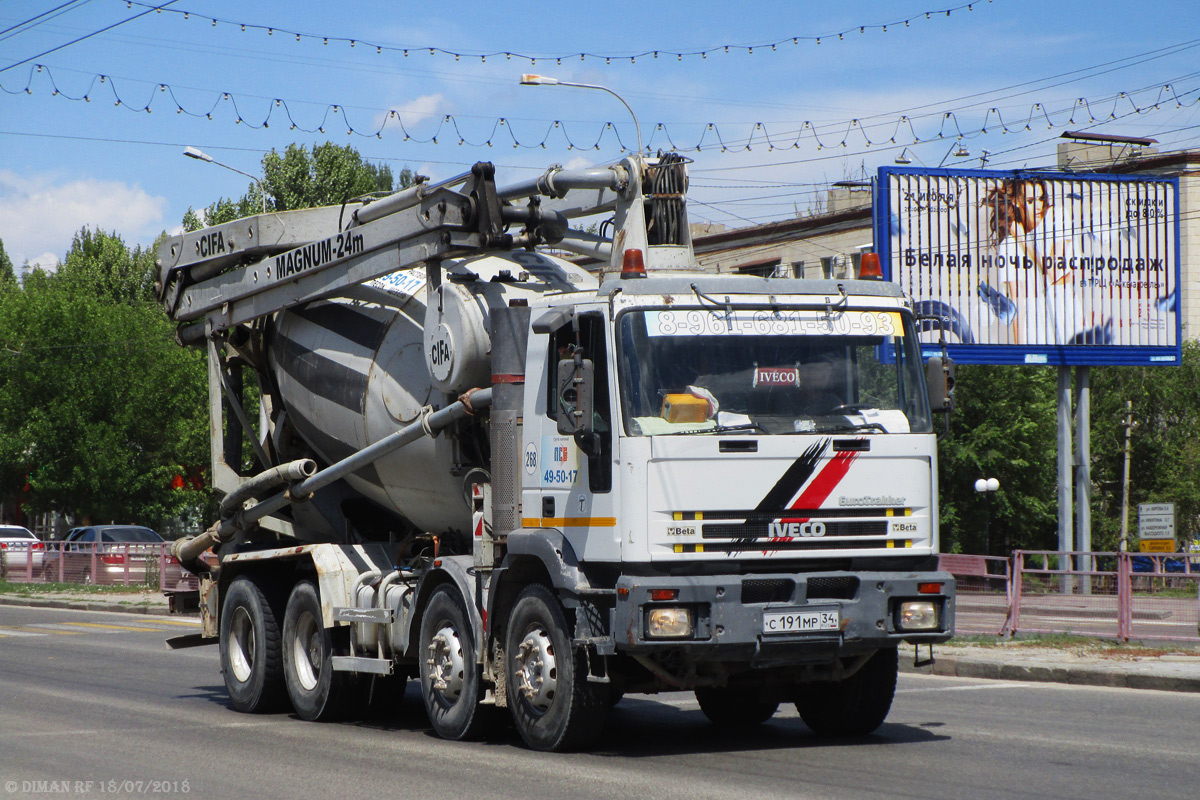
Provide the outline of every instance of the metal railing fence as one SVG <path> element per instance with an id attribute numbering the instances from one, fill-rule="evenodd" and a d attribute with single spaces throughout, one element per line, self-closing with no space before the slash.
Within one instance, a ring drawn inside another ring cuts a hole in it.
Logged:
<path id="1" fill-rule="evenodd" d="M 1200 642 L 1200 557 L 1184 553 L 1152 554 L 1098 552 L 1014 551 L 1011 558 L 1004 558 L 951 554 L 940 557 L 940 568 L 955 575 L 957 584 L 956 631 L 1010 636 L 1019 632 L 1072 634 L 1124 640 L 1139 639 Z"/>
<path id="2" fill-rule="evenodd" d="M 142 586 L 164 592 L 184 590 L 198 586 L 195 576 L 183 569 L 175 557 L 169 554 L 170 543 L 107 543 L 39 542 L 34 547 L 7 549 L 0 560 L 0 577 L 13 583 L 65 583 L 69 584 Z"/>

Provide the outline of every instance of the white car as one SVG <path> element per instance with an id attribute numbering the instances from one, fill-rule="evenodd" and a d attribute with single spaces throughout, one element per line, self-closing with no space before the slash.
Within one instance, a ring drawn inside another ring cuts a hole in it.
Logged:
<path id="1" fill-rule="evenodd" d="M 0 525 L 0 561 L 3 565 L 6 577 L 11 580 L 21 580 L 29 576 L 41 573 L 45 550 L 44 544 L 29 530 L 20 526 Z"/>

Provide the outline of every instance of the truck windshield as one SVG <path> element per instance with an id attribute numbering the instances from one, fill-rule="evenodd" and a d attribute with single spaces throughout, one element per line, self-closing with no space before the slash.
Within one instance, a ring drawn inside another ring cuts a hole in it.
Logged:
<path id="1" fill-rule="evenodd" d="M 910 317 L 896 311 L 728 310 L 723 309 L 633 310 L 620 316 L 618 350 L 621 398 L 627 435 L 697 434 L 738 430 L 772 434 L 850 431 L 882 433 L 930 432 L 931 426 L 919 348 Z"/>

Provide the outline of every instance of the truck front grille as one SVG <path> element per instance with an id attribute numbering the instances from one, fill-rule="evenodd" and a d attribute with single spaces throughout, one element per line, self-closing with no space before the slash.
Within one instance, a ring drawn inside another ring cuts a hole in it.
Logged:
<path id="1" fill-rule="evenodd" d="M 850 600 L 856 596 L 859 584 L 859 578 L 852 576 L 811 577 L 807 583 L 807 599 L 831 599 Z"/>
<path id="2" fill-rule="evenodd" d="M 742 602 L 746 604 L 787 602 L 792 599 L 795 588 L 795 583 L 792 579 L 773 578 L 769 579 L 748 579 L 742 581 Z"/>
<path id="3" fill-rule="evenodd" d="M 757 522 L 748 522 L 740 524 L 717 523 L 713 524 L 705 524 L 702 529 L 702 536 L 706 539 L 770 539 L 779 535 L 771 530 L 771 523 Z M 824 522 L 823 537 L 887 536 L 888 522 L 884 520 L 848 520 Z"/>

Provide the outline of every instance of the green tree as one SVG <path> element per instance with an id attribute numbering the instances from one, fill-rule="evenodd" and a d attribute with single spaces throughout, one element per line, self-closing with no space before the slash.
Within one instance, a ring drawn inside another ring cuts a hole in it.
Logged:
<path id="1" fill-rule="evenodd" d="M 93 231 L 84 226 L 73 238 L 71 249 L 57 271 L 58 279 L 75 283 L 79 288 L 87 288 L 101 296 L 117 300 L 153 300 L 154 248 L 143 250 L 139 245 L 131 251 L 118 234 Z"/>
<path id="2" fill-rule="evenodd" d="M 990 508 L 988 547 L 993 554 L 1004 555 L 1013 549 L 1057 549 L 1056 430 L 1056 371 L 1045 367 L 960 365 L 957 372 L 956 409 L 951 418 L 951 434 L 939 441 L 939 484 L 942 551 L 985 553 L 984 531 Z M 1002 489 L 989 498 L 982 498 L 973 488 L 977 478 L 997 478 Z"/>
<path id="3" fill-rule="evenodd" d="M 19 282 L 16 275 L 13 264 L 4 247 L 2 239 L 0 242 L 0 293 L 10 289 L 19 288 Z"/>
<path id="4" fill-rule="evenodd" d="M 262 166 L 268 211 L 281 211 L 340 204 L 370 194 L 386 194 L 412 185 L 415 177 L 407 167 L 394 177 L 389 166 L 369 163 L 352 147 L 326 143 L 313 146 L 311 153 L 305 145 L 290 144 L 282 154 L 273 149 L 262 158 Z M 223 198 L 208 207 L 204 214 L 205 224 L 215 225 L 259 213 L 262 208 L 262 193 L 255 182 L 239 200 Z M 199 215 L 189 208 L 183 220 L 185 230 L 196 230 L 202 227 Z"/>
<path id="5" fill-rule="evenodd" d="M 1175 502 L 1180 545 L 1200 536 L 1200 342 L 1188 341 L 1183 344 L 1182 364 L 1178 367 L 1109 367 L 1092 369 L 1092 422 L 1093 544 L 1096 549 L 1116 550 L 1119 539 L 1124 461 L 1126 402 L 1131 401 L 1135 427 L 1131 435 L 1130 520 L 1131 537 L 1137 538 L 1136 504 L 1148 502 Z"/>
<path id="6" fill-rule="evenodd" d="M 32 270 L 21 290 L 7 293 L 0 305 L 0 466 L 0 482 L 12 492 L 28 479 L 32 512 L 54 509 L 90 521 L 127 521 L 158 525 L 198 499 L 194 493 L 171 489 L 171 478 L 186 467 L 207 463 L 206 372 L 201 352 L 178 347 L 173 341 L 174 327 L 159 308 L 146 298 L 147 255 L 139 250 L 129 251 L 116 236 L 82 230 L 76 238 L 59 274 Z"/>

